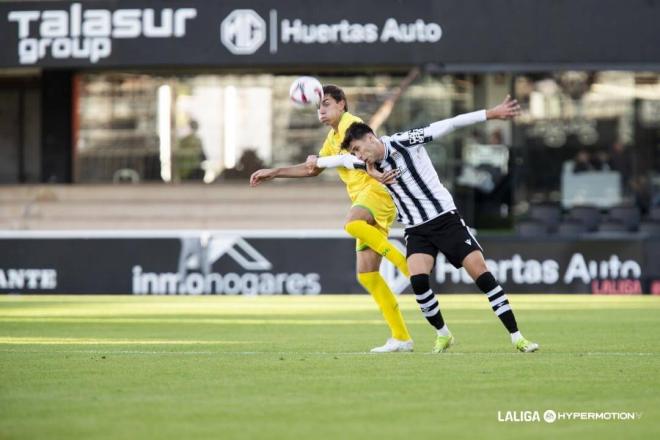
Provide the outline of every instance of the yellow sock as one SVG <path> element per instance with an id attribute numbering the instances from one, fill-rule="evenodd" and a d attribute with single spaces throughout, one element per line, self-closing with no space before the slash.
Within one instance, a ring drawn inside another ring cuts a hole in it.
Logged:
<path id="1" fill-rule="evenodd" d="M 394 264 L 405 277 L 409 278 L 409 273 L 406 258 L 398 249 L 395 245 L 388 241 L 386 236 L 380 231 L 363 220 L 356 220 L 350 222 L 345 225 L 345 230 L 352 236 L 361 240 L 373 250 Z"/>
<path id="2" fill-rule="evenodd" d="M 378 305 L 391 331 L 392 337 L 399 340 L 406 341 L 411 339 L 398 305 L 397 299 L 379 272 L 358 273 L 358 280 L 363 287 L 370 293 Z"/>

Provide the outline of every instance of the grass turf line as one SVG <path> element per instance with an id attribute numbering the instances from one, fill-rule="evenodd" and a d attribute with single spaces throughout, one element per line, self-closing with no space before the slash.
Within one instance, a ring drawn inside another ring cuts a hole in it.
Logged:
<path id="1" fill-rule="evenodd" d="M 383 342 L 388 334 L 369 296 L 275 297 L 156 297 L 0 296 L 0 438 L 81 438 L 364 439 L 422 438 L 426 437 L 515 439 L 538 438 L 660 438 L 660 400 L 659 297 L 620 297 L 509 295 L 524 335 L 541 344 L 541 352 L 530 355 L 514 353 L 506 333 L 482 296 L 439 296 L 446 321 L 459 342 L 446 355 L 429 355 L 435 337 L 410 295 L 401 297 L 401 306 L 416 343 L 415 354 L 370 355 L 368 349 Z M 641 421 L 572 421 L 512 423 L 498 421 L 498 411 L 544 411 L 548 409 L 559 411 L 620 411 L 642 413 Z"/>

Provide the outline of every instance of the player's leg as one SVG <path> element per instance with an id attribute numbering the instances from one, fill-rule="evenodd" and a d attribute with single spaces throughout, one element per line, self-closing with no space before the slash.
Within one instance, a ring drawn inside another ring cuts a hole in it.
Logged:
<path id="1" fill-rule="evenodd" d="M 371 352 L 413 351 L 413 343 L 400 310 L 396 297 L 380 274 L 379 269 L 381 260 L 381 256 L 365 245 L 364 248 L 357 250 L 356 260 L 357 276 L 359 283 L 368 291 L 379 307 L 391 331 L 391 337 L 384 346 L 375 348 Z"/>
<path id="2" fill-rule="evenodd" d="M 483 254 L 480 250 L 473 250 L 462 260 L 462 265 L 481 291 L 487 296 L 493 311 L 510 333 L 512 342 L 518 351 L 527 352 L 531 352 L 535 351 L 540 347 L 536 343 L 529 341 L 523 337 L 518 328 L 515 316 L 504 291 L 491 272 L 489 272 L 484 259 Z"/>
<path id="3" fill-rule="evenodd" d="M 396 209 L 388 194 L 383 194 L 370 190 L 366 190 L 358 195 L 354 204 L 349 211 L 345 225 L 345 229 L 349 234 L 367 245 L 377 253 L 384 257 L 397 267 L 404 276 L 409 277 L 409 273 L 405 257 L 393 243 L 388 240 L 387 236 L 390 225 L 394 220 Z"/>
<path id="4" fill-rule="evenodd" d="M 431 325 L 435 328 L 437 336 L 433 352 L 438 353 L 446 351 L 454 342 L 454 338 L 445 323 L 440 308 L 439 303 L 430 285 L 430 274 L 434 265 L 437 252 L 437 248 L 430 243 L 423 235 L 409 235 L 407 238 L 408 265 L 411 273 L 411 282 L 415 297 L 423 315 Z"/>

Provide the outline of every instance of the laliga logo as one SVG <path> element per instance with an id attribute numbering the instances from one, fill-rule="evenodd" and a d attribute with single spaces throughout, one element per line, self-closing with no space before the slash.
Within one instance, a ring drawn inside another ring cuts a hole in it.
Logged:
<path id="1" fill-rule="evenodd" d="M 262 18 L 252 9 L 238 9 L 229 14 L 222 22 L 220 27 L 221 41 L 231 53 L 241 55 L 252 54 L 258 50 L 266 40 L 266 24 Z"/>

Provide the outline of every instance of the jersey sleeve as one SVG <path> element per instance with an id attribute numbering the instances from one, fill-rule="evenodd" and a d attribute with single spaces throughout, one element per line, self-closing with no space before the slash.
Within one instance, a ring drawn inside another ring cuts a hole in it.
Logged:
<path id="1" fill-rule="evenodd" d="M 410 147 L 430 142 L 441 137 L 445 136 L 459 128 L 486 121 L 486 110 L 482 110 L 474 112 L 459 115 L 455 117 L 435 122 L 425 127 L 410 130 L 392 135 L 390 139 L 406 147 Z"/>
<path id="2" fill-rule="evenodd" d="M 349 169 L 359 169 L 366 170 L 366 164 L 355 157 L 349 154 L 343 154 L 341 155 L 327 156 L 319 158 L 317 161 L 317 168 L 332 168 L 343 167 Z"/>

